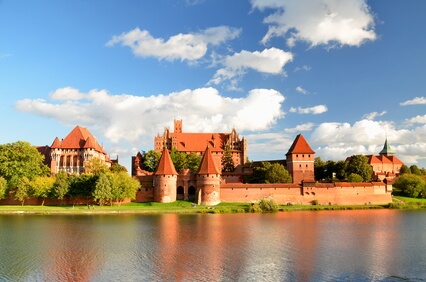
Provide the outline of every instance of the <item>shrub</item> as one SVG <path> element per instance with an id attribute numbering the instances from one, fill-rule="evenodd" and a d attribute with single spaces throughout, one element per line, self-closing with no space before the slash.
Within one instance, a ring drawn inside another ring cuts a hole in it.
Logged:
<path id="1" fill-rule="evenodd" d="M 278 210 L 278 206 L 273 199 L 264 198 L 259 201 L 259 208 L 260 208 L 262 212 L 277 212 Z"/>
<path id="2" fill-rule="evenodd" d="M 316 199 L 311 201 L 312 205 L 319 205 L 319 201 Z"/>

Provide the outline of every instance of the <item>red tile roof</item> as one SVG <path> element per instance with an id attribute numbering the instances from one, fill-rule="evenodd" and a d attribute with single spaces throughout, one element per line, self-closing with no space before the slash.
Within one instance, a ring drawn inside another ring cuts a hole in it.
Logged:
<path id="1" fill-rule="evenodd" d="M 177 173 L 170 156 L 170 154 L 167 148 L 164 148 L 155 172 L 154 174 L 157 175 L 176 175 L 179 173 Z"/>
<path id="2" fill-rule="evenodd" d="M 72 149 L 80 149 L 87 148 L 94 149 L 99 152 L 105 153 L 103 149 L 96 140 L 94 136 L 93 136 L 86 127 L 77 126 L 61 141 L 56 137 L 52 144 L 51 148 Z"/>
<path id="3" fill-rule="evenodd" d="M 216 166 L 209 146 L 207 146 L 207 147 L 204 154 L 197 174 L 220 174 L 220 172 L 218 168 Z"/>
<path id="4" fill-rule="evenodd" d="M 229 135 L 225 133 L 171 133 L 172 138 L 176 138 L 177 142 L 177 149 L 179 152 L 192 151 L 204 152 L 206 147 L 206 146 L 210 146 L 212 151 L 223 151 L 224 144 Z"/>
<path id="5" fill-rule="evenodd" d="M 299 134 L 295 139 L 287 154 L 313 154 L 315 153 L 311 148 L 305 139 L 302 135 L 303 134 Z"/>

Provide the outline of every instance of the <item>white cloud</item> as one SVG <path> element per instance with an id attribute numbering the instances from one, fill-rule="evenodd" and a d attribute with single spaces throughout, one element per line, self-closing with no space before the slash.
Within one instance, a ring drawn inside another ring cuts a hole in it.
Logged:
<path id="1" fill-rule="evenodd" d="M 299 107 L 297 108 L 291 107 L 289 111 L 292 113 L 307 114 L 320 114 L 324 113 L 328 111 L 328 109 L 326 105 L 318 105 L 313 107 L 307 108 L 303 108 Z"/>
<path id="2" fill-rule="evenodd" d="M 406 122 L 412 124 L 416 123 L 419 124 L 426 124 L 426 115 L 420 116 L 422 115 L 417 115 L 417 116 L 410 119 L 407 119 Z"/>
<path id="3" fill-rule="evenodd" d="M 305 95 L 309 93 L 308 91 L 299 86 L 297 86 L 296 89 L 296 91 Z"/>
<path id="4" fill-rule="evenodd" d="M 230 80 L 230 84 L 234 86 L 237 85 L 239 78 L 243 76 L 248 69 L 254 70 L 261 73 L 277 75 L 280 74 L 285 75 L 284 67 L 287 63 L 292 61 L 293 57 L 292 53 L 275 48 L 268 49 L 265 49 L 259 53 L 259 51 L 251 52 L 243 50 L 239 53 L 236 53 L 231 56 L 227 56 L 220 62 L 224 67 L 216 71 L 215 75 L 207 84 L 219 84 Z"/>
<path id="5" fill-rule="evenodd" d="M 302 124 L 295 126 L 297 127 L 291 128 L 287 128 L 286 127 L 285 132 L 294 133 L 305 131 L 309 131 L 313 129 L 314 123 L 304 123 L 306 124 Z"/>
<path id="6" fill-rule="evenodd" d="M 405 102 L 400 103 L 401 106 L 414 105 L 419 105 L 426 104 L 426 98 L 424 97 L 415 97 L 414 99 L 405 101 Z"/>
<path id="7" fill-rule="evenodd" d="M 112 142 L 119 142 L 124 141 L 136 144 L 140 138 L 146 137 L 151 140 L 164 127 L 171 124 L 175 118 L 183 118 L 186 132 L 230 132 L 233 126 L 240 131 L 261 131 L 269 128 L 277 122 L 284 114 L 280 108 L 285 99 L 278 91 L 265 89 L 252 89 L 244 98 L 231 98 L 222 96 L 215 88 L 203 88 L 192 90 L 188 89 L 166 95 L 161 95 L 146 97 L 142 97 L 130 95 L 111 95 L 105 90 L 92 90 L 87 93 L 82 93 L 78 90 L 69 87 L 55 90 L 50 96 L 52 102 L 39 99 L 33 100 L 27 99 L 18 101 L 15 106 L 18 110 L 54 119 L 62 123 L 74 126 L 78 124 L 94 128 Z M 81 100 L 76 99 L 76 92 L 80 94 Z M 57 93 L 74 93 L 69 95 Z M 59 97 L 61 98 L 61 102 L 57 103 Z"/>
<path id="8" fill-rule="evenodd" d="M 304 65 L 301 67 L 296 67 L 294 70 L 294 72 L 303 71 L 309 71 L 313 68 L 310 66 Z"/>
<path id="9" fill-rule="evenodd" d="M 182 60 L 194 61 L 203 57 L 207 52 L 209 45 L 218 45 L 230 40 L 234 39 L 240 35 L 241 30 L 225 26 L 219 26 L 203 30 L 198 33 L 179 34 L 172 36 L 167 40 L 160 38 L 155 38 L 146 30 L 141 30 L 137 28 L 128 32 L 113 36 L 111 40 L 107 42 L 107 46 L 113 46 L 117 44 L 130 47 L 136 56 L 145 57 L 154 57 L 159 59 L 174 60 Z"/>
<path id="10" fill-rule="evenodd" d="M 298 41 L 303 41 L 312 46 L 323 45 L 331 46 L 336 44 L 340 45 L 359 46 L 366 41 L 376 39 L 376 35 L 374 31 L 374 17 L 371 13 L 368 6 L 364 0 L 347 0 L 343 1 L 329 0 L 300 0 L 296 1 L 288 0 L 251 0 L 252 8 L 261 10 L 272 9 L 276 10 L 264 19 L 264 23 L 269 24 L 268 31 L 262 40 L 262 43 L 267 43 L 272 37 L 286 37 L 287 45 L 291 47 Z"/>
<path id="11" fill-rule="evenodd" d="M 388 112 L 387 111 L 383 111 L 380 113 L 376 112 L 368 113 L 370 114 L 366 114 L 362 117 L 368 120 L 373 120 L 377 117 L 379 117 L 384 115 Z"/>
<path id="12" fill-rule="evenodd" d="M 86 95 L 87 94 L 82 93 L 78 90 L 71 87 L 65 87 L 55 90 L 56 91 L 50 93 L 49 96 L 52 100 L 57 100 L 64 101 L 68 100 L 72 101 L 84 99 Z"/>

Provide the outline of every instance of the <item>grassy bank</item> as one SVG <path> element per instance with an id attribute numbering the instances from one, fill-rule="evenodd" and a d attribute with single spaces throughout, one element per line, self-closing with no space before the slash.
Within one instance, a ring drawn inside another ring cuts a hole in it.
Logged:
<path id="1" fill-rule="evenodd" d="M 195 205 L 186 201 L 177 201 L 173 203 L 157 203 L 153 202 L 143 203 L 130 203 L 119 206 L 58 206 L 10 206 L 8 205 L 0 206 L 0 214 L 107 214 L 121 213 L 134 214 L 177 213 L 243 213 L 250 212 L 251 203 L 221 203 L 215 206 Z M 278 205 L 278 211 L 309 211 L 332 210 L 376 209 L 385 208 L 385 206 L 375 205 L 358 205 L 349 206 L 327 205 L 294 205 L 290 206 L 282 205 Z"/>

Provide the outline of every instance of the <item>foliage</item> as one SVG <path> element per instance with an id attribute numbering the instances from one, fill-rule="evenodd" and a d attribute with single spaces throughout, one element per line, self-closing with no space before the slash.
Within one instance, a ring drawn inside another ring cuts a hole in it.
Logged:
<path id="1" fill-rule="evenodd" d="M 261 162 L 260 166 L 253 168 L 253 173 L 246 178 L 247 182 L 252 183 L 291 183 L 292 179 L 288 171 L 287 171 L 282 164 L 276 163 L 271 164 L 270 162 Z"/>
<path id="2" fill-rule="evenodd" d="M 15 193 L 15 199 L 21 202 L 21 205 L 24 205 L 25 200 L 30 198 L 31 196 L 31 189 L 30 182 L 28 178 L 24 176 L 25 177 L 22 177 L 18 183 L 17 182 Z"/>
<path id="3" fill-rule="evenodd" d="M 99 175 L 102 173 L 107 173 L 105 172 L 109 171 L 109 167 L 106 165 L 104 161 L 99 158 L 93 158 L 89 160 L 88 160 L 85 165 L 85 171 L 88 172 L 89 172 L 95 175 Z"/>
<path id="4" fill-rule="evenodd" d="M 232 153 L 230 148 L 229 145 L 226 145 L 225 148 L 224 153 L 221 160 L 222 170 L 222 172 L 233 172 L 235 169 L 235 165 L 232 157 Z"/>
<path id="5" fill-rule="evenodd" d="M 182 170 L 187 168 L 187 154 L 184 152 L 180 152 L 175 148 L 174 147 L 171 151 L 170 156 L 172 161 L 175 168 L 178 173 Z"/>
<path id="6" fill-rule="evenodd" d="M 99 176 L 88 173 L 84 173 L 79 175 L 77 174 L 70 175 L 68 178 L 69 188 L 67 195 L 73 198 L 82 197 L 87 197 L 85 198 L 91 197 L 92 194 L 95 188 L 96 182 Z"/>
<path id="7" fill-rule="evenodd" d="M 127 172 L 127 171 L 126 167 L 121 165 L 118 163 L 112 163 L 110 169 L 110 171 L 114 173 L 123 172 Z"/>
<path id="8" fill-rule="evenodd" d="M 346 172 L 349 175 L 353 173 L 356 174 L 360 175 L 362 177 L 363 181 L 367 182 L 371 180 L 372 175 L 373 171 L 371 166 L 368 163 L 368 159 L 366 156 L 362 155 L 354 155 L 349 158 L 347 165 Z"/>
<path id="9" fill-rule="evenodd" d="M 109 201 L 112 203 L 113 198 L 111 180 L 111 175 L 109 175 L 105 173 L 101 173 L 96 183 L 95 188 L 92 195 L 94 199 L 98 201 L 100 206 L 104 205 L 105 202 Z"/>
<path id="10" fill-rule="evenodd" d="M 278 211 L 278 206 L 274 200 L 270 198 L 263 198 L 259 201 L 259 205 L 260 209 L 264 212 L 274 212 Z"/>
<path id="11" fill-rule="evenodd" d="M 32 196 L 37 198 L 41 198 L 43 199 L 41 204 L 43 207 L 45 199 L 49 197 L 51 194 L 54 186 L 55 180 L 55 178 L 48 176 L 37 176 L 32 180 L 30 184 L 32 192 L 31 191 Z"/>
<path id="12" fill-rule="evenodd" d="M 4 199 L 6 197 L 8 189 L 7 190 L 8 186 L 7 188 L 7 183 L 6 179 L 0 176 L 0 199 Z"/>
<path id="13" fill-rule="evenodd" d="M 327 171 L 327 167 L 325 162 L 321 160 L 321 158 L 320 157 L 316 157 L 314 161 L 314 167 L 315 179 L 318 180 L 324 180 L 328 179 Z"/>
<path id="14" fill-rule="evenodd" d="M 399 170 L 400 175 L 406 174 L 407 173 L 411 173 L 411 171 L 409 167 L 407 165 L 403 164 L 402 164 L 400 168 L 400 172 Z"/>
<path id="15" fill-rule="evenodd" d="M 67 173 L 64 171 L 59 171 L 55 176 L 55 180 L 52 193 L 54 197 L 62 201 L 66 194 L 68 193 L 69 189 L 69 185 Z"/>
<path id="16" fill-rule="evenodd" d="M 0 176 L 6 179 L 9 187 L 15 188 L 18 183 L 24 177 L 30 180 L 37 176 L 48 175 L 50 172 L 49 168 L 43 163 L 44 159 L 44 156 L 38 152 L 36 148 L 27 142 L 21 141 L 2 145 L 0 145 Z"/>
<path id="17" fill-rule="evenodd" d="M 111 175 L 111 187 L 112 199 L 120 203 L 126 198 L 135 199 L 137 190 L 140 188 L 140 182 L 136 179 L 132 178 L 130 175 L 125 172 L 120 172 Z"/>
<path id="18" fill-rule="evenodd" d="M 292 182 L 292 178 L 289 173 L 284 167 L 284 166 L 278 163 L 273 163 L 267 170 L 265 176 L 265 182 L 268 183 L 290 183 Z"/>
<path id="19" fill-rule="evenodd" d="M 335 177 L 340 180 L 341 180 L 345 179 L 348 174 L 347 173 L 347 164 L 345 161 L 341 160 L 334 163 L 333 162 L 333 167 L 332 171 L 335 173 Z"/>
<path id="20" fill-rule="evenodd" d="M 312 205 L 319 205 L 319 200 L 315 199 L 311 201 Z"/>
<path id="21" fill-rule="evenodd" d="M 201 161 L 202 157 L 193 152 L 192 152 L 188 155 L 187 156 L 187 168 L 190 169 L 191 172 L 195 174 L 198 170 L 201 163 Z"/>
<path id="22" fill-rule="evenodd" d="M 426 181 L 420 176 L 413 174 L 404 174 L 400 176 L 399 176 L 393 186 L 396 188 L 400 189 L 403 193 L 411 197 L 415 197 L 426 198 Z"/>
<path id="23" fill-rule="evenodd" d="M 411 173 L 416 175 L 420 175 L 422 174 L 420 170 L 417 165 L 411 165 L 410 168 L 409 167 Z"/>
<path id="24" fill-rule="evenodd" d="M 143 157 L 143 167 L 146 171 L 153 172 L 154 172 L 158 165 L 161 155 L 161 153 L 154 150 L 149 150 Z"/>
<path id="25" fill-rule="evenodd" d="M 348 182 L 353 182 L 351 183 L 359 182 L 363 182 L 363 177 L 355 173 L 351 173 L 347 178 Z"/>

